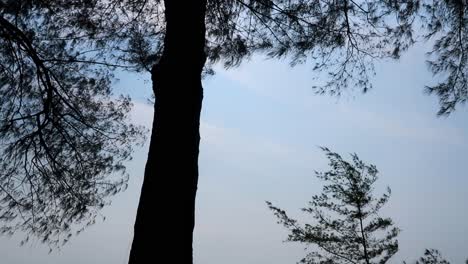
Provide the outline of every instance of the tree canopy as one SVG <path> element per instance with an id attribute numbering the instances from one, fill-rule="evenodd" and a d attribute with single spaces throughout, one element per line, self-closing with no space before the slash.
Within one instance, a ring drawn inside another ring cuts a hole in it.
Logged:
<path id="1" fill-rule="evenodd" d="M 93 223 L 99 209 L 109 202 L 107 198 L 125 188 L 128 176 L 125 172 L 123 162 L 129 158 L 137 139 L 141 139 L 142 129 L 128 123 L 127 118 L 132 104 L 127 96 L 116 97 L 112 95 L 110 64 L 99 59 L 105 59 L 104 47 L 99 36 L 94 36 L 93 24 L 88 24 L 88 0 L 78 4 L 71 1 L 8 1 L 0 3 L 0 150 L 2 154 L 0 158 L 0 220 L 4 223 L 0 231 L 9 234 L 21 230 L 51 244 L 67 241 L 73 230 L 74 224 L 85 225 Z"/>
<path id="2" fill-rule="evenodd" d="M 358 1 L 349 0 L 343 1 L 326 0 L 322 1 L 308 1 L 264 0 L 258 1 L 228 0 L 226 1 L 209 1 L 207 15 L 209 58 L 212 63 L 222 59 L 226 67 L 238 65 L 244 58 L 256 52 L 261 52 L 272 58 L 282 58 L 287 57 L 292 65 L 309 61 L 313 64 L 313 73 L 324 71 L 327 75 L 325 83 L 315 85 L 316 93 L 338 95 L 346 88 L 358 88 L 365 92 L 373 86 L 369 78 L 374 74 L 374 62 L 384 58 L 397 59 L 410 47 L 418 41 L 428 41 L 435 44 L 428 53 L 428 67 L 438 79 L 438 83 L 434 85 L 428 84 L 424 91 L 438 96 L 440 105 L 438 115 L 449 115 L 457 106 L 466 102 L 468 90 L 468 70 L 467 66 L 468 36 L 468 5 L 466 0 L 446 0 L 442 1 L 428 0 Z"/>

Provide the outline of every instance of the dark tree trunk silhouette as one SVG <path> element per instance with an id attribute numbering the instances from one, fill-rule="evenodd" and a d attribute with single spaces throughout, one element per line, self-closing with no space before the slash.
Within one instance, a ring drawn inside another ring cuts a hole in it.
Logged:
<path id="1" fill-rule="evenodd" d="M 195 199 L 198 179 L 199 129 L 203 93 L 201 74 L 206 58 L 205 51 L 205 22 L 206 0 L 191 0 L 182 2 L 176 1 L 165 1 L 166 31 L 164 51 L 160 60 L 152 69 L 153 90 L 155 94 L 155 109 L 151 140 L 139 205 L 134 230 L 134 237 L 129 260 L 130 264 L 172 262 L 180 264 L 193 264 L 192 248 L 193 232 L 195 221 Z"/>

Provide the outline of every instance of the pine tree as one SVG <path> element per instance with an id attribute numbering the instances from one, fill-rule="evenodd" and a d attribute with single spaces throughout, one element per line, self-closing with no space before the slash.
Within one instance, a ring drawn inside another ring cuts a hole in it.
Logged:
<path id="1" fill-rule="evenodd" d="M 423 256 L 418 259 L 415 263 L 416 264 L 450 264 L 450 262 L 444 258 L 439 250 L 435 249 L 426 249 Z M 464 263 L 468 264 L 468 258 Z M 406 264 L 405 260 L 403 263 Z"/>
<path id="2" fill-rule="evenodd" d="M 443 259 L 442 255 L 439 250 L 435 249 L 426 249 L 423 256 L 419 258 L 420 259 L 416 261 L 415 264 L 449 264 L 451 263 L 444 258 Z"/>
<path id="3" fill-rule="evenodd" d="M 330 171 L 324 172 L 316 172 L 317 178 L 325 182 L 321 194 L 312 196 L 309 206 L 301 210 L 311 215 L 315 222 L 302 225 L 287 215 L 285 211 L 267 202 L 269 207 L 278 219 L 279 223 L 289 230 L 287 241 L 303 243 L 309 247 L 310 251 L 300 263 L 336 263 L 369 264 L 374 263 L 385 264 L 397 252 L 398 248 L 397 236 L 400 230 L 395 226 L 391 218 L 378 216 L 378 212 L 387 202 L 390 196 L 390 188 L 380 197 L 375 197 L 373 186 L 377 179 L 377 168 L 373 165 L 368 165 L 361 161 L 355 153 L 351 155 L 352 161 L 345 161 L 339 154 L 332 152 L 326 148 L 322 148 L 329 160 Z"/>

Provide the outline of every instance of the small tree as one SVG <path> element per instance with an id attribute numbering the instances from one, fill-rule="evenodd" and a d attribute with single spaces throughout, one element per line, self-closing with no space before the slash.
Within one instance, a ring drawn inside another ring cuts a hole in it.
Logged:
<path id="1" fill-rule="evenodd" d="M 381 218 L 377 213 L 388 200 L 390 196 L 390 190 L 387 186 L 386 192 L 377 199 L 373 194 L 373 185 L 376 181 L 378 171 L 374 165 L 367 165 L 359 159 L 356 154 L 351 154 L 352 162 L 344 161 L 341 156 L 326 148 L 322 148 L 328 158 L 331 170 L 327 172 L 316 172 L 317 177 L 326 182 L 320 195 L 314 195 L 309 203 L 309 207 L 301 209 L 311 215 L 315 220 L 314 224 L 301 225 L 295 220 L 288 217 L 285 211 L 267 202 L 269 207 L 279 219 L 278 223 L 283 224 L 290 232 L 287 241 L 298 242 L 316 246 L 314 250 L 301 260 L 301 263 L 349 263 L 353 264 L 364 263 L 385 263 L 398 251 L 398 242 L 396 238 L 399 232 L 398 228 L 393 226 L 393 221 L 389 218 Z"/>
<path id="2" fill-rule="evenodd" d="M 450 264 L 450 262 L 443 258 L 440 252 L 436 249 L 426 249 L 424 255 L 418 259 L 415 263 L 416 264 Z"/>
<path id="3" fill-rule="evenodd" d="M 426 249 L 424 255 L 418 259 L 415 263 L 416 264 L 450 264 L 450 262 L 443 257 L 439 250 L 435 249 Z M 464 262 L 467 264 L 468 264 L 468 259 Z M 405 264 L 406 264 L 406 262 L 402 262 Z"/>

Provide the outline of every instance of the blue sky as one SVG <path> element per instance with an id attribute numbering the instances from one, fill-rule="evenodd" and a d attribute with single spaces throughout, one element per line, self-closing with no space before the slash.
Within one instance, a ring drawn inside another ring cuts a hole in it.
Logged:
<path id="1" fill-rule="evenodd" d="M 284 209 L 292 216 L 306 221 L 308 217 L 300 212 L 312 195 L 320 192 L 320 184 L 314 176 L 313 170 L 327 170 L 327 160 L 317 146 L 326 146 L 348 158 L 347 153 L 356 152 L 364 162 L 375 164 L 381 173 L 375 191 L 382 191 L 387 184 L 392 190 L 392 198 L 381 214 L 392 217 L 402 231 L 399 237 L 400 250 L 390 262 L 413 261 L 423 253 L 425 248 L 438 248 L 453 263 L 463 263 L 468 256 L 468 179 L 466 171 L 468 144 L 467 107 L 461 107 L 448 118 L 436 118 L 437 98 L 423 94 L 423 86 L 435 81 L 424 64 L 424 47 L 416 46 L 397 62 L 384 62 L 376 65 L 377 74 L 373 81 L 374 89 L 363 96 L 357 89 L 346 92 L 340 99 L 315 95 L 311 87 L 314 83 L 312 68 L 304 64 L 291 69 L 286 61 L 267 60 L 256 56 L 238 68 L 227 71 L 218 68 L 216 75 L 204 80 L 205 92 L 201 129 L 200 175 L 194 248 L 195 263 L 213 264 L 217 263 L 274 264 L 295 263 L 305 255 L 304 245 L 283 243 L 287 234 L 264 204 L 266 199 Z M 137 151 L 128 166 L 131 178 L 128 190 L 114 197 L 112 205 L 102 211 L 107 219 L 89 228 L 58 251 L 48 254 L 48 248 L 36 241 L 20 248 L 17 237 L 0 237 L 0 253 L 4 264 L 37 263 L 43 264 L 84 263 L 115 264 L 126 263 L 132 239 L 132 230 L 147 151 L 147 145 Z M 150 125 L 152 118 L 152 107 L 144 101 L 150 90 L 149 76 L 117 74 L 116 90 L 131 94 L 136 99 L 132 117 L 136 123 Z"/>

